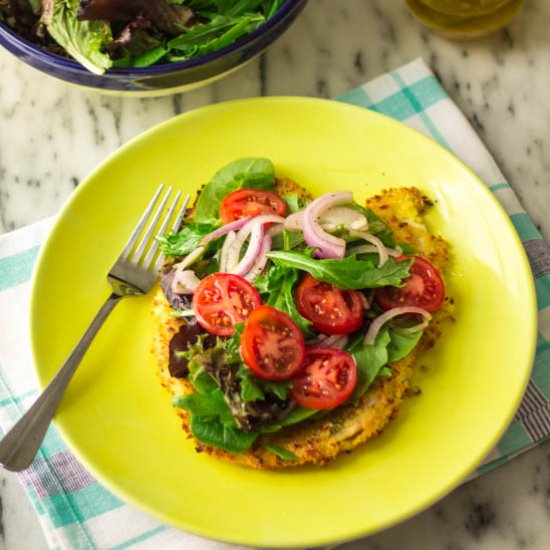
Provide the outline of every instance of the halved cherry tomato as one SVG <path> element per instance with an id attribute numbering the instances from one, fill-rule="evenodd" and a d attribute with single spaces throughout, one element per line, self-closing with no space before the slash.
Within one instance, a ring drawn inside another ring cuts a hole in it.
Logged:
<path id="1" fill-rule="evenodd" d="M 410 269 L 410 276 L 406 279 L 403 287 L 395 287 L 389 286 L 379 289 L 376 294 L 376 302 L 385 310 L 391 309 L 396 307 L 411 306 L 423 308 L 429 312 L 434 312 L 440 308 L 445 298 L 445 290 L 444 283 L 437 269 L 428 261 L 420 256 L 412 255 L 403 255 L 396 258 L 396 261 L 406 260 L 412 258 L 414 261 Z"/>
<path id="2" fill-rule="evenodd" d="M 248 189 L 244 188 L 232 192 L 226 196 L 222 203 L 220 213 L 221 219 L 224 224 L 246 217 L 267 214 L 271 214 L 283 216 L 286 211 L 286 205 L 285 201 L 275 194 L 267 191 L 255 189 Z"/>
<path id="3" fill-rule="evenodd" d="M 347 334 L 360 328 L 363 321 L 363 301 L 359 292 L 355 290 L 343 290 L 331 284 L 316 279 L 308 274 L 298 285 L 295 296 L 297 308 L 301 315 L 313 323 L 313 327 L 324 334 Z"/>
<path id="4" fill-rule="evenodd" d="M 301 368 L 305 354 L 305 344 L 302 332 L 288 315 L 272 307 L 264 305 L 252 311 L 247 321 L 241 336 L 240 350 L 244 363 L 259 377 L 269 380 L 284 380 L 290 378 Z"/>
<path id="5" fill-rule="evenodd" d="M 226 273 L 214 273 L 204 278 L 197 287 L 193 295 L 192 304 L 198 322 L 207 332 L 220 336 L 231 336 L 235 331 L 234 325 L 243 322 L 255 308 L 261 305 L 261 298 L 258 292 L 250 283 L 240 276 Z"/>
<path id="6" fill-rule="evenodd" d="M 330 409 L 339 405 L 349 398 L 355 388 L 357 373 L 355 360 L 349 353 L 335 348 L 327 347 L 314 347 L 307 350 L 303 368 L 293 380 L 293 386 L 291 390 L 291 396 L 299 405 L 313 409 Z"/>

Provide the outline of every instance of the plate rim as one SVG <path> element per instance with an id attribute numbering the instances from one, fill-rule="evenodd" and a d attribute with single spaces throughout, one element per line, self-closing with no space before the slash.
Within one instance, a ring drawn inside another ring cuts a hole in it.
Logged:
<path id="1" fill-rule="evenodd" d="M 499 213 L 516 245 L 521 258 L 522 275 L 527 281 L 525 292 L 528 304 L 531 338 L 528 343 L 527 356 L 529 367 L 525 369 L 521 385 L 502 424 L 491 439 L 486 441 L 482 452 L 471 460 L 445 487 L 432 493 L 429 498 L 422 499 L 405 511 L 382 522 L 374 528 L 364 529 L 359 528 L 340 537 L 310 537 L 291 542 L 290 537 L 286 537 L 287 542 L 270 543 L 262 540 L 261 545 L 266 548 L 293 548 L 297 546 L 320 546 L 353 541 L 397 525 L 429 508 L 456 489 L 473 472 L 496 445 L 511 423 L 520 404 L 531 376 L 536 351 L 537 331 L 537 306 L 535 286 L 527 254 L 518 233 L 504 207 L 479 176 L 452 152 L 418 130 L 385 114 L 342 101 L 301 96 L 280 95 L 276 96 L 250 97 L 215 103 L 187 111 L 156 124 L 133 137 L 102 160 L 89 172 L 63 204 L 39 251 L 31 279 L 29 327 L 33 369 L 41 391 L 47 384 L 38 369 L 38 341 L 35 328 L 37 321 L 36 307 L 39 281 L 44 270 L 45 260 L 62 225 L 62 221 L 84 189 L 90 186 L 98 173 L 142 140 L 172 125 L 177 125 L 190 116 L 199 116 L 204 112 L 219 111 L 248 104 L 271 103 L 298 103 L 317 104 L 322 108 L 348 110 L 367 118 L 377 119 L 401 132 L 409 133 L 415 139 L 426 142 L 429 147 L 435 147 L 450 163 L 463 172 Z M 213 541 L 252 546 L 260 544 L 256 538 L 248 536 L 237 538 L 217 538 L 202 528 L 197 528 L 187 521 L 180 521 L 177 525 L 154 508 L 120 488 L 106 475 L 81 453 L 73 438 L 62 429 L 55 418 L 53 424 L 69 449 L 100 484 L 122 501 L 153 517 L 167 527 L 172 527 Z"/>

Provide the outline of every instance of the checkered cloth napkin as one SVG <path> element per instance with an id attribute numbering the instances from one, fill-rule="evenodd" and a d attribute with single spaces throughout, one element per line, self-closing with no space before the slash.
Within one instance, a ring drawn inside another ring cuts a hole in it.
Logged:
<path id="1" fill-rule="evenodd" d="M 523 401 L 510 427 L 495 449 L 476 473 L 480 475 L 550 437 L 550 250 L 526 213 L 476 133 L 422 60 L 416 60 L 343 95 L 337 99 L 389 115 L 423 132 L 450 150 L 474 170 L 503 204 L 522 240 L 528 255 L 536 285 L 539 313 L 539 328 L 536 358 L 532 375 Z M 164 525 L 117 499 L 98 483 L 77 461 L 52 426 L 32 467 L 18 476 L 35 508 L 50 547 L 65 549 L 194 549 L 207 550 L 236 548 L 231 546 L 198 538 Z M 0 237 L 0 426 L 5 432 L 38 395 L 28 340 L 29 281 L 40 246 L 44 241 L 53 220 L 47 220 Z"/>

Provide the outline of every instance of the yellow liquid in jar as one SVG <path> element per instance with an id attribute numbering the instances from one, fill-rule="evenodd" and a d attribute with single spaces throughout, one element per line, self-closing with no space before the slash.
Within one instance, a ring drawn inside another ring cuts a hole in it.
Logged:
<path id="1" fill-rule="evenodd" d="M 420 22 L 437 32 L 447 37 L 460 39 L 469 38 L 474 38 L 494 32 L 502 28 L 515 18 L 523 7 L 525 0 L 406 0 L 409 7 Z"/>

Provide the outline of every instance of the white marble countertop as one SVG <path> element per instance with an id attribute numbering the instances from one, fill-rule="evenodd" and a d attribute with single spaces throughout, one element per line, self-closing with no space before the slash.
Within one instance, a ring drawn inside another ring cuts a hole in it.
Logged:
<path id="1" fill-rule="evenodd" d="M 81 179 L 102 160 L 130 138 L 177 113 L 222 100 L 260 95 L 299 95 L 332 97 L 421 55 L 436 72 L 447 90 L 473 123 L 544 236 L 549 240 L 550 170 L 550 103 L 547 98 L 550 85 L 550 1 L 529 0 L 522 16 L 505 30 L 491 37 L 466 43 L 448 42 L 419 27 L 401 0 L 313 0 L 292 28 L 262 57 L 219 83 L 185 94 L 152 99 L 119 99 L 74 89 L 39 73 L 0 50 L 0 232 L 11 230 L 55 213 Z M 550 442 L 459 488 L 430 509 L 400 525 L 342 548 L 384 550 L 397 548 L 503 550 L 519 548 L 550 548 Z M 36 517 L 14 475 L 1 472 L 0 477 L 0 550 L 37 550 L 47 548 Z"/>

